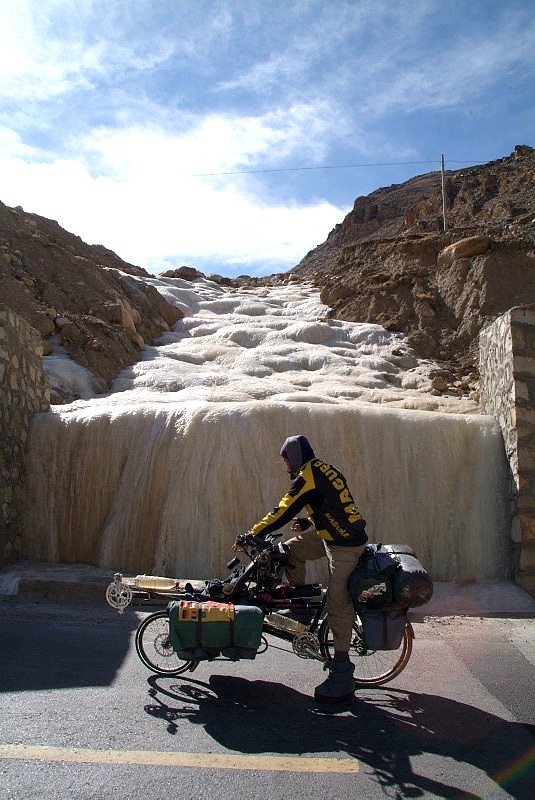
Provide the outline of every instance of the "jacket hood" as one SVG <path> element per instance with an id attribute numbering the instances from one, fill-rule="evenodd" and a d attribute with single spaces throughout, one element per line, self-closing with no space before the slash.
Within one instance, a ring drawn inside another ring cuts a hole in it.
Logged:
<path id="1" fill-rule="evenodd" d="M 307 438 L 303 435 L 295 435 L 287 438 L 283 444 L 279 454 L 288 460 L 290 473 L 293 475 L 298 473 L 302 465 L 314 458 L 315 454 Z"/>

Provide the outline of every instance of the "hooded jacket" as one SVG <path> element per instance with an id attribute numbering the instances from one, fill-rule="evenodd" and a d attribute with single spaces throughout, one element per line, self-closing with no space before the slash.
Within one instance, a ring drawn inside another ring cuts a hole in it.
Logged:
<path id="1" fill-rule="evenodd" d="M 288 492 L 284 495 L 277 506 L 252 527 L 249 533 L 253 535 L 266 535 L 277 530 L 291 521 L 304 508 L 318 535 L 332 546 L 357 546 L 365 544 L 367 537 L 365 530 L 365 522 L 349 490 L 344 475 L 332 466 L 315 457 L 305 437 L 289 437 L 293 439 L 303 439 L 311 450 L 308 451 L 301 441 L 301 448 L 308 456 L 311 452 L 313 456 L 298 468 L 295 463 L 290 463 L 290 469 L 294 476 Z M 284 450 L 290 440 L 286 440 L 281 453 L 285 456 Z M 298 469 L 296 476 L 294 471 Z"/>

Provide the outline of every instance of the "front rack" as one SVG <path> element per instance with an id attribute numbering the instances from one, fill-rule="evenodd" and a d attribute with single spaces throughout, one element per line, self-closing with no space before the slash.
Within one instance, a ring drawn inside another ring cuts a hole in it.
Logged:
<path id="1" fill-rule="evenodd" d="M 185 594 L 187 590 L 186 585 L 189 590 L 201 591 L 207 586 L 205 581 L 181 579 L 173 579 L 156 576 L 139 575 L 134 577 L 126 577 L 119 573 L 115 573 L 112 581 L 107 588 L 105 594 L 107 603 L 121 614 L 133 602 L 134 598 L 146 603 L 156 599 L 164 604 Z"/>

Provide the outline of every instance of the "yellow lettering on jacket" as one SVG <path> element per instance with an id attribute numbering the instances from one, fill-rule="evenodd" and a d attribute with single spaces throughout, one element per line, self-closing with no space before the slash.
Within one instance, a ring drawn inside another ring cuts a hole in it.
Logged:
<path id="1" fill-rule="evenodd" d="M 360 513 L 356 507 L 353 499 L 349 491 L 344 482 L 337 472 L 329 465 L 318 459 L 314 462 L 314 466 L 318 468 L 322 471 L 332 484 L 334 489 L 339 492 L 340 501 L 345 505 L 344 510 L 348 517 L 349 522 L 353 523 L 361 519 Z"/>
<path id="2" fill-rule="evenodd" d="M 327 513 L 326 518 L 342 537 L 347 538 L 350 534 L 342 528 L 342 527 L 331 514 Z"/>

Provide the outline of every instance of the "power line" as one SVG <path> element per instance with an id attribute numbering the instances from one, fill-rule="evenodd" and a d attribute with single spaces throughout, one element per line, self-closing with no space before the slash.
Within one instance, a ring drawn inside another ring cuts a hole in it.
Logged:
<path id="1" fill-rule="evenodd" d="M 436 160 L 396 162 L 385 162 L 356 164 L 336 165 L 306 166 L 279 168 L 272 168 L 249 170 L 226 171 L 209 173 L 199 173 L 191 174 L 190 177 L 212 177 L 251 174 L 281 173 L 286 172 L 329 170 L 363 168 L 370 167 L 385 167 L 415 165 L 435 164 L 440 168 L 440 160 Z M 449 160 L 448 163 L 465 164 L 470 164 L 479 163 L 479 160 L 462 161 L 458 160 Z"/>

